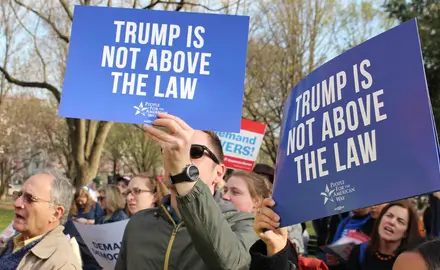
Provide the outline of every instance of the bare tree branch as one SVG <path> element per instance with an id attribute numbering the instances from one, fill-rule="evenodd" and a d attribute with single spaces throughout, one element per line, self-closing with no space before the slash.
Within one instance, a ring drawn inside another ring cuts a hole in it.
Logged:
<path id="1" fill-rule="evenodd" d="M 12 83 L 19 86 L 26 87 L 37 88 L 41 88 L 49 90 L 54 96 L 59 103 L 61 98 L 61 93 L 56 87 L 51 84 L 47 82 L 31 82 L 19 80 L 11 76 L 4 68 L 0 66 L 0 72 L 2 72 L 9 83 Z"/>
<path id="2" fill-rule="evenodd" d="M 61 32 L 57 27 L 54 22 L 53 22 L 47 17 L 46 17 L 37 11 L 26 5 L 20 1 L 16 0 L 14 0 L 14 2 L 28 10 L 32 12 L 47 23 L 56 33 L 59 37 L 61 39 L 67 43 L 69 43 L 70 39 L 69 36 L 66 35 Z"/>
<path id="3" fill-rule="evenodd" d="M 216 8 L 218 9 L 213 9 L 205 5 L 197 3 L 189 2 L 184 1 L 180 0 L 179 2 L 162 0 L 152 0 L 152 1 L 150 4 L 143 8 L 144 9 L 152 9 L 158 4 L 165 4 L 170 5 L 172 4 L 177 5 L 181 5 L 183 1 L 184 2 L 184 5 L 195 7 L 201 7 L 206 10 L 214 12 L 218 12 L 224 10 L 225 8 L 226 7 Z M 180 7 L 179 11 L 181 9 Z"/>
<path id="4" fill-rule="evenodd" d="M 4 36 L 6 40 L 5 45 L 4 57 L 3 62 L 3 66 L 6 67 L 7 63 L 8 63 L 11 45 L 11 33 L 8 20 L 9 18 L 6 14 L 4 5 L 1 7 L 2 15 L 2 23 L 4 26 Z M 0 108 L 1 106 L 5 97 L 8 91 L 9 87 L 7 87 L 6 83 L 6 79 L 4 75 L 2 74 L 0 82 L 1 83 L 0 88 Z"/>
<path id="5" fill-rule="evenodd" d="M 19 23 L 22 28 L 30 35 L 32 39 L 34 44 L 34 48 L 37 55 L 42 65 L 44 81 L 47 81 L 47 68 L 46 63 L 43 58 L 42 54 L 38 46 L 36 34 L 32 33 L 23 23 L 16 12 L 15 8 L 10 4 L 10 7 L 12 10 L 16 19 Z M 37 23 L 37 24 L 35 28 L 35 33 L 36 31 L 37 33 L 40 20 L 38 18 Z"/>
<path id="6" fill-rule="evenodd" d="M 89 120 L 88 123 L 88 128 L 86 141 L 85 150 L 85 155 L 86 159 L 89 159 L 91 152 L 95 139 L 96 134 L 97 132 L 97 128 L 99 124 L 99 121 L 93 120 Z"/>
<path id="7" fill-rule="evenodd" d="M 101 121 L 98 128 L 96 132 L 96 136 L 94 142 L 91 152 L 89 160 L 92 166 L 99 166 L 99 162 L 104 144 L 108 134 L 111 129 L 113 125 L 113 122 L 107 122 Z"/>
<path id="8" fill-rule="evenodd" d="M 134 0 L 133 3 L 133 4 L 132 8 L 136 8 L 137 4 L 137 0 Z"/>
<path id="9" fill-rule="evenodd" d="M 180 2 L 178 3 L 176 8 L 175 11 L 180 11 L 184 6 L 186 2 L 184 1 L 186 0 L 180 0 Z"/>
<path id="10" fill-rule="evenodd" d="M 68 5 L 69 4 L 64 1 L 66 0 L 59 0 L 60 3 L 65 11 L 67 15 L 71 22 L 72 20 L 73 22 L 73 14 Z"/>
<path id="11" fill-rule="evenodd" d="M 144 9 L 152 9 L 158 4 L 159 4 L 160 1 L 158 0 L 151 0 L 150 4 L 143 8 Z"/>
<path id="12" fill-rule="evenodd" d="M 76 141 L 72 144 L 74 144 L 76 149 L 77 149 L 75 154 L 78 162 L 81 167 L 85 162 L 85 154 L 86 132 L 86 120 L 84 119 L 75 119 L 74 121 L 76 125 Z"/>

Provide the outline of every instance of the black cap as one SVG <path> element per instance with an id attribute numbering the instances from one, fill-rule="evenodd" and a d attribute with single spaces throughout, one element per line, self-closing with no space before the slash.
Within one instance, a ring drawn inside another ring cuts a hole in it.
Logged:
<path id="1" fill-rule="evenodd" d="M 254 166 L 253 171 L 255 173 L 264 176 L 273 184 L 274 178 L 274 168 L 266 164 L 259 163 Z"/>
<path id="2" fill-rule="evenodd" d="M 117 182 L 118 184 L 121 180 L 122 181 L 127 185 L 128 185 L 130 180 L 125 177 L 119 176 L 118 175 Z"/>

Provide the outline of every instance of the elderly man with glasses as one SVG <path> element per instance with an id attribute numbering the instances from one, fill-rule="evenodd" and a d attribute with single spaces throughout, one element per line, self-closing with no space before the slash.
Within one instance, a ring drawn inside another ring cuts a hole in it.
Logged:
<path id="1" fill-rule="evenodd" d="M 238 213 L 232 204 L 221 199 L 221 194 L 215 187 L 222 178 L 225 172 L 224 158 L 221 143 L 217 135 L 213 132 L 194 130 L 179 118 L 168 114 L 159 113 L 159 117 L 154 123 L 154 127 L 149 125 L 145 128 L 148 135 L 158 143 L 162 148 L 165 173 L 164 181 L 172 193 L 158 208 L 142 210 L 136 213 L 126 226 L 121 249 L 115 269 L 120 270 L 126 269 L 175 270 L 233 269 L 234 270 L 249 269 L 250 259 L 249 248 L 258 238 L 253 229 L 253 217 L 250 213 Z M 169 132 L 156 128 L 156 126 L 165 127 Z"/>
<path id="2" fill-rule="evenodd" d="M 71 206 L 73 198 L 73 189 L 68 179 L 61 176 L 54 172 L 46 171 L 42 171 L 29 178 L 23 185 L 21 191 L 14 192 L 14 201 L 15 214 L 13 222 L 13 227 L 19 234 L 14 237 L 7 243 L 5 248 L 0 256 L 0 269 L 4 270 L 13 269 L 81 269 L 81 260 L 78 254 L 74 251 L 68 238 L 63 232 L 64 227 L 61 225 L 65 223 Z"/>

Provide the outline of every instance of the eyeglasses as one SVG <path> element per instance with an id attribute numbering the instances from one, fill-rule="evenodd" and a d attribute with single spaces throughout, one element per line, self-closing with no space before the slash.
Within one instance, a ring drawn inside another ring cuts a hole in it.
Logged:
<path id="1" fill-rule="evenodd" d="M 149 190 L 145 190 L 137 188 L 133 188 L 132 190 L 128 189 L 124 192 L 121 194 L 126 197 L 131 193 L 134 195 L 139 195 L 141 193 L 147 192 L 154 193 L 153 191 Z"/>
<path id="2" fill-rule="evenodd" d="M 19 191 L 14 191 L 12 195 L 14 200 L 16 200 L 21 197 L 23 196 L 23 201 L 27 204 L 41 202 L 53 203 L 53 202 L 49 200 L 45 200 L 31 194 L 25 192 Z"/>
<path id="3" fill-rule="evenodd" d="M 217 164 L 219 164 L 220 163 L 218 159 L 214 153 L 207 147 L 203 145 L 196 144 L 192 144 L 191 146 L 190 153 L 190 157 L 193 159 L 198 159 L 202 157 L 205 153 L 205 151 L 206 151 L 209 157 Z"/>

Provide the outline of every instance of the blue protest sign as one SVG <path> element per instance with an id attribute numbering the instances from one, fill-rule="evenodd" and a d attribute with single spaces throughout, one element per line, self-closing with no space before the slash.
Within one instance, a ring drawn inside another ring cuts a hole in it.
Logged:
<path id="1" fill-rule="evenodd" d="M 282 226 L 293 224 L 381 203 L 414 196 L 440 189 L 440 175 L 437 143 L 424 70 L 416 21 L 412 20 L 388 31 L 342 54 L 313 72 L 299 83 L 290 94 L 285 105 L 277 161 L 274 192 L 273 196 L 276 203 L 275 211 L 280 214 Z"/>
<path id="2" fill-rule="evenodd" d="M 157 116 L 157 112 L 163 111 L 180 117 L 195 129 L 234 132 L 240 132 L 248 35 L 249 17 L 182 12 L 174 12 L 83 6 L 75 6 L 72 31 L 59 115 L 65 117 L 132 123 L 151 123 Z"/>

